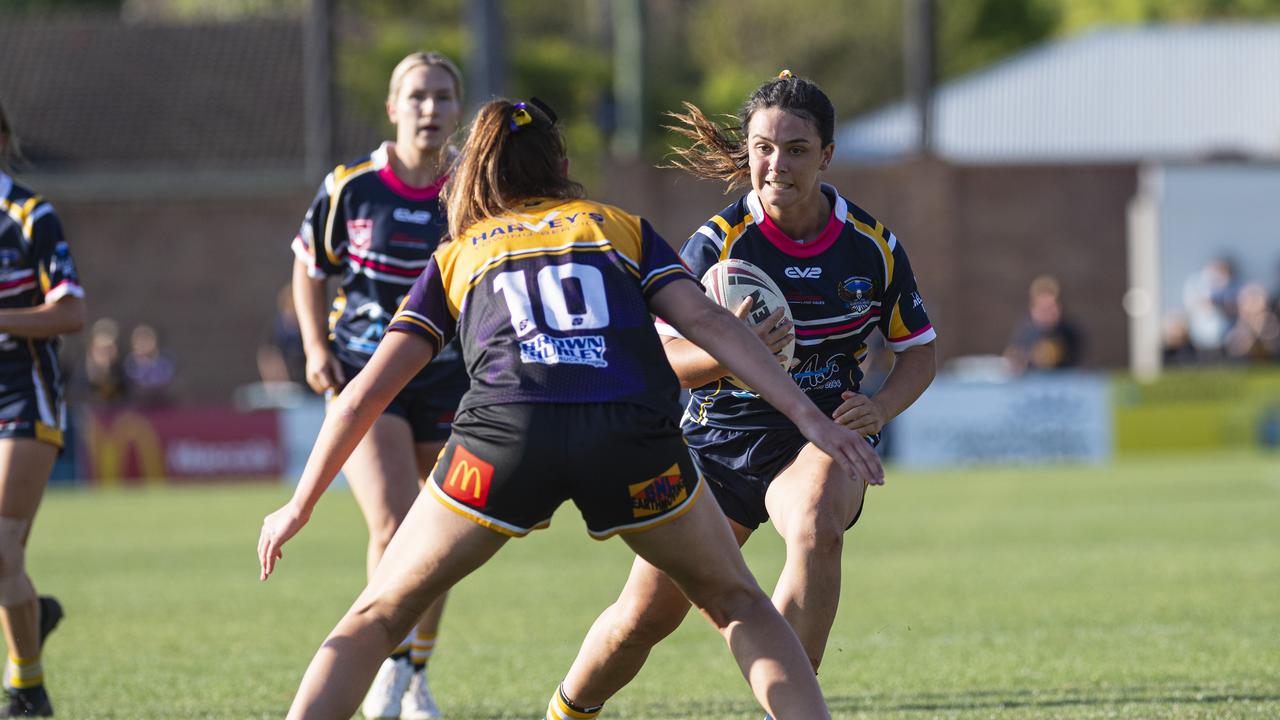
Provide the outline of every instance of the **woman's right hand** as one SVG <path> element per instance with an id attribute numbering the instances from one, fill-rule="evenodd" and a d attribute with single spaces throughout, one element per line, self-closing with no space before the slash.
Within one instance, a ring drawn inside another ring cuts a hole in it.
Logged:
<path id="1" fill-rule="evenodd" d="M 282 547 L 290 539 L 308 522 L 309 515 L 298 508 L 293 503 L 289 503 L 267 516 L 264 520 L 258 545 L 258 553 L 260 564 L 260 580 L 266 581 L 274 570 L 276 563 L 282 556 Z"/>
<path id="2" fill-rule="evenodd" d="M 794 327 L 793 322 L 785 317 L 784 308 L 780 307 L 761 322 L 753 325 L 748 318 L 754 300 L 749 297 L 744 299 L 734 311 L 735 315 L 746 323 L 753 333 L 757 335 L 775 356 L 784 369 L 789 369 L 784 362 L 785 358 L 781 353 L 794 340 Z"/>
<path id="3" fill-rule="evenodd" d="M 344 385 L 346 380 L 341 363 L 326 345 L 322 348 L 314 348 L 306 351 L 306 379 L 309 386 L 318 394 L 323 394 L 330 390 L 338 390 Z"/>

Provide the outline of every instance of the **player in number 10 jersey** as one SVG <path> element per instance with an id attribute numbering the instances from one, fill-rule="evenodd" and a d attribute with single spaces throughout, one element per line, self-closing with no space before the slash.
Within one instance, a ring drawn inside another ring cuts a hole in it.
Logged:
<path id="1" fill-rule="evenodd" d="M 858 477 L 879 482 L 880 464 L 861 437 L 829 419 L 800 392 L 746 327 L 703 295 L 669 246 L 642 220 L 615 208 L 581 199 L 581 187 L 568 179 L 566 154 L 552 114 L 537 105 L 496 100 L 480 109 L 448 192 L 451 242 L 435 255 L 389 326 L 389 334 L 328 416 L 292 501 L 265 519 L 258 548 L 264 579 L 271 573 L 283 544 L 298 531 L 358 436 L 406 381 L 452 337 L 459 336 L 472 382 L 428 486 L 397 533 L 367 587 L 311 663 L 289 717 L 345 717 L 358 698 L 357 686 L 420 609 L 491 557 L 506 540 L 546 526 L 559 504 L 572 499 L 596 539 L 620 534 L 637 553 L 667 572 L 722 633 L 763 706 L 786 717 L 829 718 L 801 646 L 751 577 L 721 515 L 708 500 L 676 423 L 677 381 L 663 354 L 650 314 L 655 311 L 714 353 Z M 557 691 L 549 709 L 560 717 L 593 718 Z"/>

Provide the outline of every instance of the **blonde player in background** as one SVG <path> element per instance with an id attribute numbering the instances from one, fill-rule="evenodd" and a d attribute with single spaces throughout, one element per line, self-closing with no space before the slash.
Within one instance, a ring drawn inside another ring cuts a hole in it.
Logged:
<path id="1" fill-rule="evenodd" d="M 324 181 L 294 241 L 293 295 L 306 356 L 306 381 L 316 393 L 341 394 L 346 384 L 368 361 L 383 336 L 389 320 L 438 245 L 447 225 L 439 194 L 456 151 L 449 143 L 463 115 L 460 72 L 448 58 L 435 53 L 414 53 L 404 58 L 392 72 L 386 111 L 396 130 L 396 141 L 385 143 L 370 155 L 335 169 Z M 404 519 L 443 444 L 467 381 L 456 346 L 451 345 L 410 381 L 367 432 L 343 468 L 369 529 L 367 571 L 371 576 L 393 534 Z M 392 652 L 369 689 L 363 710 L 366 717 L 416 720 L 440 716 L 428 686 L 426 664 L 433 651 L 444 603 L 442 597 Z M 326 312 L 326 280 L 340 277 L 339 294 L 330 313 Z"/>

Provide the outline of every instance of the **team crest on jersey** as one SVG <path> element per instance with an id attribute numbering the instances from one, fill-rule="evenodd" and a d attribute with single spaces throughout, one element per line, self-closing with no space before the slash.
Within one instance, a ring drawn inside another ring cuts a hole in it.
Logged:
<path id="1" fill-rule="evenodd" d="M 372 242 L 373 232 L 373 219 L 353 219 L 346 222 L 348 240 L 352 248 L 360 250 L 368 248 Z"/>
<path id="2" fill-rule="evenodd" d="M 854 317 L 860 317 L 870 311 L 873 302 L 874 284 L 869 278 L 855 276 L 847 279 L 840 283 L 837 292 L 838 296 L 850 309 Z"/>
<path id="3" fill-rule="evenodd" d="M 688 494 L 678 464 L 674 464 L 661 475 L 647 481 L 628 485 L 633 505 L 633 517 L 640 518 L 651 516 L 669 510 L 685 500 Z"/>

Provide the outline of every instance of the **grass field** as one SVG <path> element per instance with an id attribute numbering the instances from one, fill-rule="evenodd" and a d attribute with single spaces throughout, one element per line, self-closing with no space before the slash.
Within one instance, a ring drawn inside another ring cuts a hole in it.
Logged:
<path id="1" fill-rule="evenodd" d="M 834 717 L 848 718 L 1276 718 L 1280 709 L 1280 455 L 1129 460 L 1106 468 L 962 470 L 927 474 L 890 471 L 889 484 L 872 492 L 862 522 L 847 538 L 843 600 L 821 677 Z M 284 487 L 214 487 L 125 491 L 51 491 L 38 519 L 28 564 L 40 590 L 60 596 L 69 615 L 46 649 L 46 673 L 60 718 L 249 718 L 282 716 L 314 649 L 363 585 L 364 530 L 350 495 L 336 491 L 323 500 L 310 527 L 287 547 L 282 567 L 268 584 L 258 583 L 254 548 L 261 517 L 288 496 Z M 538 718 L 594 616 L 616 595 L 631 557 L 621 541 L 592 542 L 569 506 L 550 529 L 511 544 L 453 594 L 431 674 L 438 701 L 453 718 Z M 704 719 L 761 717 L 718 638 L 701 620 L 691 619 L 653 655 L 642 676 L 609 704 L 604 717 Z M 768 588 L 782 565 L 781 545 L 768 527 L 747 546 L 748 561 Z"/>

